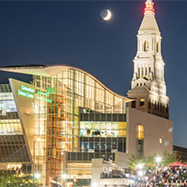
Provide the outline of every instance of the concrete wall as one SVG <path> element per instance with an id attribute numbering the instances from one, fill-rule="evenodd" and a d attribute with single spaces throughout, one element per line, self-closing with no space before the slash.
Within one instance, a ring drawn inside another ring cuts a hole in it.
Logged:
<path id="1" fill-rule="evenodd" d="M 116 152 L 115 157 L 115 163 L 118 167 L 120 169 L 126 167 L 127 167 L 127 163 L 129 162 L 129 156 L 130 158 L 132 154 L 137 155 L 137 149 L 138 151 L 137 142 L 137 125 L 143 125 L 144 127 L 144 155 L 154 155 L 161 154 L 165 151 L 169 152 L 167 153 L 172 153 L 173 149 L 173 122 L 167 119 L 156 116 L 136 109 L 130 108 L 128 108 L 127 111 L 127 140 L 126 138 L 127 143 L 126 148 L 127 146 L 127 151 L 126 153 Z M 159 142 L 160 138 L 162 139 L 162 143 Z"/>
<path id="2" fill-rule="evenodd" d="M 130 155 L 135 154 L 136 156 L 137 152 L 137 125 L 143 125 L 144 127 L 144 155 L 150 155 L 158 153 L 162 153 L 165 151 L 169 152 L 167 153 L 172 153 L 173 147 L 173 122 L 167 119 L 163 118 L 138 110 L 132 108 L 128 108 L 127 111 L 127 120 L 128 126 L 127 124 L 128 129 L 127 129 L 129 134 L 128 137 L 128 152 Z M 160 137 L 162 139 L 162 143 L 159 142 Z"/>
<path id="3" fill-rule="evenodd" d="M 91 173 L 92 175 L 91 186 L 96 186 L 96 184 L 99 184 L 100 180 L 100 176 L 103 171 L 103 159 L 92 159 L 92 164 Z"/>

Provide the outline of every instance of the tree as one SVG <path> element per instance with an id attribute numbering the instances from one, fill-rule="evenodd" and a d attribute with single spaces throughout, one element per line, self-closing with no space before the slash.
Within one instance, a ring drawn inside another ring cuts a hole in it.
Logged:
<path id="1" fill-rule="evenodd" d="M 155 160 L 155 156 L 156 154 L 152 155 L 150 155 L 146 157 L 144 156 L 140 158 L 137 156 L 133 155 L 129 158 L 128 167 L 129 169 L 136 170 L 139 163 L 140 163 L 144 164 L 144 168 L 145 170 L 149 168 L 155 168 L 156 164 L 157 164 Z M 168 166 L 168 164 L 173 163 L 175 160 L 172 154 L 169 154 L 169 153 L 165 151 L 163 154 L 159 155 L 162 159 L 161 164 L 165 166 Z"/>
<path id="2" fill-rule="evenodd" d="M 87 186 L 91 183 L 90 182 L 89 180 L 74 180 L 73 185 L 73 187 L 78 187 Z"/>
<path id="3" fill-rule="evenodd" d="M 11 186 L 18 187 L 39 187 L 42 185 L 40 184 L 39 184 L 38 180 L 31 174 L 25 174 L 21 173 L 21 174 L 12 173 L 5 171 L 0 171 L 0 186 L 3 187 L 13 187 Z"/>

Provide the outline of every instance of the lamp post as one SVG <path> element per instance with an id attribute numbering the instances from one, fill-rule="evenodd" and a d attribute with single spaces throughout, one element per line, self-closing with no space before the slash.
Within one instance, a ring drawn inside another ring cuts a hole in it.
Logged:
<path id="1" fill-rule="evenodd" d="M 161 161 L 162 160 L 160 156 L 157 156 L 155 159 L 155 160 L 156 161 L 158 168 Z"/>
<path id="2" fill-rule="evenodd" d="M 68 174 L 64 173 L 62 175 L 63 182 L 63 186 L 65 187 L 66 185 L 66 181 L 67 175 Z"/>
<path id="3" fill-rule="evenodd" d="M 158 164 L 158 166 L 161 161 L 161 157 L 157 156 L 155 159 L 155 160 Z"/>
<path id="4" fill-rule="evenodd" d="M 137 174 L 139 177 L 138 181 L 139 179 L 140 181 L 141 182 L 142 182 L 142 178 L 144 174 L 144 169 L 143 171 L 144 164 L 140 163 L 137 165 L 138 170 L 137 173 Z"/>
<path id="5" fill-rule="evenodd" d="M 95 181 L 92 185 L 92 187 L 97 187 L 98 185 Z"/>
<path id="6" fill-rule="evenodd" d="M 141 170 L 142 169 L 144 165 L 141 163 L 140 162 L 137 166 L 137 168 Z"/>

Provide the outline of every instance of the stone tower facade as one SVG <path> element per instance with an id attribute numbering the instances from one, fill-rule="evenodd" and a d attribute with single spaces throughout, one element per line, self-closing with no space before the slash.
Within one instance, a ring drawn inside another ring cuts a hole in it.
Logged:
<path id="1" fill-rule="evenodd" d="M 162 39 L 160 31 L 155 18 L 154 4 L 151 0 L 147 0 L 145 3 L 144 17 L 138 32 L 137 39 L 137 53 L 134 59 L 134 72 L 133 77 L 131 83 L 131 89 L 127 93 L 129 98 L 136 99 L 128 105 L 130 105 L 129 107 L 135 108 L 151 114 L 159 116 L 165 118 L 169 118 L 169 99 L 166 92 L 166 85 L 164 77 L 164 68 L 165 64 L 162 57 L 161 50 L 161 39 Z"/>

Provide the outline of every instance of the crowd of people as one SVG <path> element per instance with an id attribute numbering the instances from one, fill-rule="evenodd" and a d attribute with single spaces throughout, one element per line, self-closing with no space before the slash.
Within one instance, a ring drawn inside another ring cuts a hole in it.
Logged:
<path id="1" fill-rule="evenodd" d="M 186 166 L 180 165 L 176 165 L 174 166 L 170 166 L 166 167 L 162 166 L 157 166 L 153 169 L 149 168 L 147 171 L 143 171 L 142 175 L 139 175 L 141 170 L 132 171 L 124 172 L 116 170 L 112 170 L 108 172 L 104 172 L 101 174 L 101 178 L 127 178 L 132 180 L 134 182 L 128 187 L 179 187 L 177 186 L 183 187 L 187 187 L 187 164 Z"/>
<path id="2" fill-rule="evenodd" d="M 148 171 L 146 176 L 139 178 L 139 181 L 136 180 L 132 186 L 149 187 L 176 187 L 180 186 L 183 187 L 187 187 L 187 169 L 186 167 L 178 166 L 174 166 L 172 167 L 157 167 L 153 170 L 152 171 L 150 170 Z"/>

